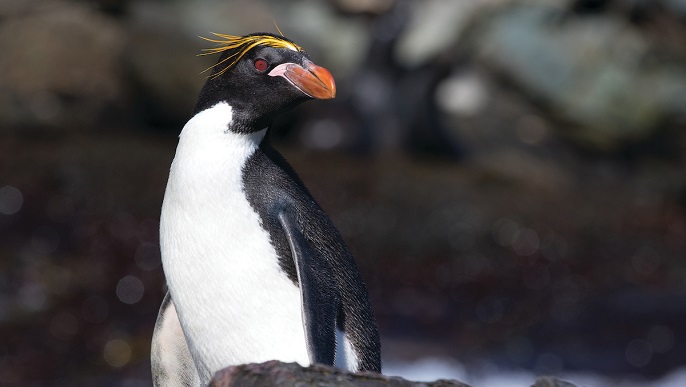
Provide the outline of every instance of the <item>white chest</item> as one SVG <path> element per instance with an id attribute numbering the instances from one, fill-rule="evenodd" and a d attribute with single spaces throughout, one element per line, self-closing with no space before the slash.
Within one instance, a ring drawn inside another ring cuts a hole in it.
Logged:
<path id="1" fill-rule="evenodd" d="M 160 232 L 162 258 L 166 279 L 202 382 L 207 383 L 214 372 L 229 365 L 277 359 L 308 365 L 308 359 L 302 323 L 300 291 L 280 269 L 276 254 L 267 232 L 262 228 L 258 214 L 251 207 L 244 193 L 241 171 L 248 158 L 256 151 L 265 131 L 246 136 L 227 131 L 232 109 L 226 104 L 220 104 L 197 115 L 184 127 L 171 169 L 162 209 Z"/>

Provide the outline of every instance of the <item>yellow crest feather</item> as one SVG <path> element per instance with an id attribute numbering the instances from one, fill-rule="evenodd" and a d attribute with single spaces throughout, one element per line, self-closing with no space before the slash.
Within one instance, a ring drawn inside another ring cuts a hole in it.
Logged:
<path id="1" fill-rule="evenodd" d="M 214 65 L 203 71 L 204 72 L 208 71 L 227 62 L 230 63 L 211 77 L 216 77 L 221 75 L 236 64 L 246 53 L 255 47 L 262 45 L 278 48 L 288 48 L 296 51 L 305 52 L 302 48 L 296 44 L 284 38 L 271 35 L 263 35 L 235 36 L 211 32 L 217 39 L 208 38 L 200 36 L 204 40 L 215 43 L 216 47 L 202 49 L 203 53 L 199 54 L 200 56 L 216 54 L 231 50 L 236 50 L 236 52 L 228 56 Z"/>

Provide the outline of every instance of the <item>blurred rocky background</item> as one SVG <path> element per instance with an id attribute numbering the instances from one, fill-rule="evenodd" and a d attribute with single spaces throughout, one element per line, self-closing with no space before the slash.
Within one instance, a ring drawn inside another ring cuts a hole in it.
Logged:
<path id="1" fill-rule="evenodd" d="M 277 144 L 336 223 L 354 251 L 369 288 L 381 330 L 387 371 L 399 373 L 428 357 L 464 367 L 463 381 L 474 385 L 481 373 L 521 372 L 537 375 L 587 373 L 610 385 L 655 384 L 686 373 L 686 267 L 686 0 L 291 0 L 190 1 L 134 0 L 0 0 L 0 384 L 10 386 L 150 386 L 149 341 L 165 288 L 158 247 L 158 216 L 176 140 L 215 57 L 196 57 L 211 31 L 239 35 L 257 31 L 277 32 L 274 23 L 335 75 L 340 95 L 332 102 L 309 102 L 274 124 Z"/>

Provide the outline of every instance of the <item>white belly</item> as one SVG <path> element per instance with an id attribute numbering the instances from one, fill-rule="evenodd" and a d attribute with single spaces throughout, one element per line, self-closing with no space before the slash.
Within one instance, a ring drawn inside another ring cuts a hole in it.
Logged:
<path id="1" fill-rule="evenodd" d="M 215 107 L 196 116 L 184 128 L 170 173 L 160 221 L 160 242 L 165 276 L 202 383 L 207 383 L 215 372 L 227 366 L 275 359 L 309 365 L 302 320 L 300 291 L 281 270 L 268 234 L 261 226 L 259 217 L 250 206 L 242 190 L 241 169 L 245 161 L 254 151 L 261 138 L 259 134 L 247 136 L 215 129 L 208 124 L 214 116 L 227 112 Z"/>

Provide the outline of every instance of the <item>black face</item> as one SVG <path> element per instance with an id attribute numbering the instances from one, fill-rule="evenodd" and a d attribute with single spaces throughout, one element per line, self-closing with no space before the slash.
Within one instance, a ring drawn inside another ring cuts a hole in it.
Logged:
<path id="1" fill-rule="evenodd" d="M 269 125 L 276 116 L 307 100 L 314 98 L 333 98 L 335 91 L 333 79 L 328 71 L 313 64 L 304 53 L 286 48 L 278 48 L 267 46 L 257 46 L 249 51 L 233 66 L 223 73 L 218 75 L 233 59 L 230 59 L 214 68 L 212 74 L 201 91 L 194 114 L 211 107 L 220 102 L 227 102 L 233 109 L 233 123 L 232 130 L 242 132 L 250 132 L 263 129 Z M 219 63 L 237 51 L 226 51 L 220 56 Z"/>

